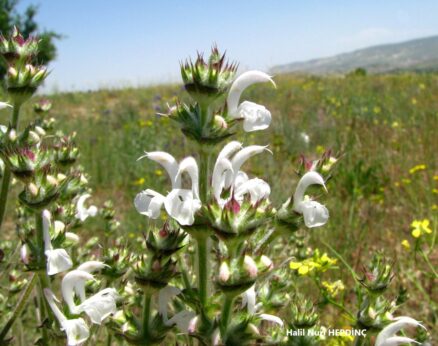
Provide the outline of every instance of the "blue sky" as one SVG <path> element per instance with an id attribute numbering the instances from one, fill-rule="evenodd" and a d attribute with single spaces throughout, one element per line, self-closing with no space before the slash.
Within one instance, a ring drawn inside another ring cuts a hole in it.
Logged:
<path id="1" fill-rule="evenodd" d="M 66 36 L 58 45 L 58 59 L 51 65 L 52 73 L 45 87 L 46 91 L 63 90 L 84 90 L 102 87 L 119 87 L 144 85 L 179 81 L 179 61 L 195 55 L 196 51 L 208 51 L 214 41 L 222 49 L 226 49 L 230 58 L 239 61 L 241 69 L 268 69 L 273 65 L 327 56 L 372 45 L 438 34 L 438 1 L 430 0 L 415 1 L 393 0 L 344 1 L 288 0 L 150 0 L 70 0 L 21 0 L 18 8 L 23 9 L 30 4 L 40 5 L 37 20 L 43 28 L 52 29 Z"/>

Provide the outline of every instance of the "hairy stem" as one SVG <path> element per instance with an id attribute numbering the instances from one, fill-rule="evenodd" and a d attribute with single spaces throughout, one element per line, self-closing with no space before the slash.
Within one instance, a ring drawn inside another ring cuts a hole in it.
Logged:
<path id="1" fill-rule="evenodd" d="M 38 248 L 38 261 L 40 270 L 37 275 L 39 280 L 39 292 L 38 292 L 40 304 L 40 311 L 42 320 L 51 319 L 52 315 L 49 307 L 44 295 L 44 288 L 50 288 L 50 281 L 46 271 L 46 260 L 44 250 L 44 239 L 43 220 L 41 211 L 37 210 L 35 213 L 35 220 L 36 232 Z M 42 337 L 44 342 L 48 342 L 48 336 L 46 328 L 42 327 Z"/>
<path id="2" fill-rule="evenodd" d="M 221 314 L 221 323 L 220 327 L 222 338 L 225 334 L 227 329 L 230 322 L 233 305 L 234 300 L 234 296 L 226 295 L 225 294 L 225 299 Z"/>
<path id="3" fill-rule="evenodd" d="M 143 326 L 142 324 L 143 330 L 143 336 L 144 340 L 148 340 L 150 336 L 149 323 L 150 325 L 151 309 L 152 295 L 150 291 L 145 290 L 144 295 L 143 316 Z"/>
<path id="4" fill-rule="evenodd" d="M 203 307 L 205 307 L 208 299 L 210 265 L 209 256 L 209 231 L 206 229 L 204 233 L 196 237 L 197 245 L 197 276 L 199 295 L 199 299 Z M 206 205 L 208 203 L 209 193 L 209 166 L 210 156 L 208 147 L 201 145 L 199 146 L 200 166 L 200 196 L 202 204 Z"/>
<path id="5" fill-rule="evenodd" d="M 4 341 L 9 330 L 11 328 L 15 321 L 20 315 L 24 308 L 37 281 L 37 275 L 33 274 L 31 278 L 21 296 L 14 310 L 12 315 L 0 332 L 0 345 Z"/>
<path id="6" fill-rule="evenodd" d="M 11 180 L 11 172 L 9 168 L 5 164 L 5 167 L 1 186 L 0 197 L 0 228 L 1 228 L 3 221 L 6 209 L 8 197 L 9 188 Z M 11 129 L 17 129 L 18 125 L 19 114 L 20 112 L 21 104 L 15 104 L 13 108 L 11 123 Z"/>

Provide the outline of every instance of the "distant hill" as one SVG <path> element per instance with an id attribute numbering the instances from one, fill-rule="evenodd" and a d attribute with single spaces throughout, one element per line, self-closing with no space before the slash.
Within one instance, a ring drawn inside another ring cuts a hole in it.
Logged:
<path id="1" fill-rule="evenodd" d="M 438 71 L 438 36 L 424 38 L 411 40 L 400 43 L 379 45 L 366 48 L 325 58 L 315 59 L 303 62 L 298 62 L 276 66 L 271 69 L 271 73 L 305 73 L 318 75 L 331 74 L 344 74 L 359 68 L 364 68 L 370 73 L 381 73 L 403 71 Z"/>

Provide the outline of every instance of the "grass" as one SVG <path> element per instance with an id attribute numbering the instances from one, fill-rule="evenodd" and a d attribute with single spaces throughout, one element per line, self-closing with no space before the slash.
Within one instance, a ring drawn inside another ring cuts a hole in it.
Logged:
<path id="1" fill-rule="evenodd" d="M 393 258 L 398 273 L 394 287 L 403 286 L 408 287 L 411 299 L 402 309 L 403 314 L 425 321 L 433 331 L 438 316 L 436 284 L 425 262 L 401 246 L 401 240 L 406 239 L 413 243 L 410 224 L 415 219 L 430 219 L 435 233 L 437 228 L 438 166 L 438 74 L 401 74 L 397 75 L 333 77 L 278 76 L 276 90 L 266 86 L 259 86 L 248 91 L 244 97 L 266 106 L 272 112 L 273 122 L 270 130 L 243 135 L 238 139 L 247 144 L 269 145 L 274 155 L 258 155 L 244 169 L 266 180 L 271 184 L 276 206 L 288 198 L 296 185 L 297 177 L 294 172 L 301 154 L 314 159 L 327 148 L 343 154 L 328 188 L 329 193 L 320 197 L 330 210 L 331 217 L 327 227 L 310 231 L 310 244 L 330 252 L 319 239 L 324 239 L 346 259 L 358 273 L 375 251 L 383 250 L 388 257 Z M 107 90 L 92 92 L 58 94 L 50 97 L 53 102 L 52 114 L 58 121 L 58 126 L 67 132 L 76 131 L 82 155 L 81 161 L 90 175 L 96 203 L 112 198 L 122 224 L 121 231 L 134 241 L 142 232 L 147 231 L 148 220 L 136 212 L 133 206 L 133 198 L 141 189 L 150 188 L 163 192 L 170 187 L 166 173 L 157 165 L 146 160 L 135 161 L 145 151 L 164 150 L 181 159 L 194 151 L 191 143 L 185 141 L 177 126 L 168 119 L 157 117 L 156 112 L 166 112 L 166 102 L 172 103 L 184 93 L 179 86 L 161 86 L 141 89 Z M 438 266 L 438 253 L 435 246 L 430 252 L 431 265 Z M 410 174 L 413 167 L 424 163 L 425 168 Z M 310 137 L 309 143 L 304 142 L 302 132 Z M 342 278 L 347 281 L 347 270 L 342 270 L 346 275 Z M 341 271 L 332 274 L 339 278 Z"/>

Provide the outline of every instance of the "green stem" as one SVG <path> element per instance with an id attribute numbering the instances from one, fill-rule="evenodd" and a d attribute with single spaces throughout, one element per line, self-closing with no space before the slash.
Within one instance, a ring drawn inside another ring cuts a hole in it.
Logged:
<path id="1" fill-rule="evenodd" d="M 0 333 L 0 345 L 4 341 L 7 334 L 10 328 L 11 328 L 15 321 L 19 316 L 24 308 L 37 281 L 37 275 L 33 274 L 30 280 L 20 298 L 12 315 L 3 328 Z"/>
<path id="2" fill-rule="evenodd" d="M 226 295 L 225 294 L 225 299 L 221 314 L 221 324 L 220 326 L 222 338 L 225 334 L 227 329 L 230 322 L 233 305 L 234 300 L 234 296 Z"/>
<path id="3" fill-rule="evenodd" d="M 5 213 L 7 204 L 9 188 L 11 180 L 11 172 L 9 168 L 5 166 L 2 182 L 0 194 L 0 229 L 2 225 Z M 18 125 L 18 121 L 21 105 L 22 104 L 15 104 L 13 108 L 11 127 L 13 129 L 17 129 Z"/>
<path id="4" fill-rule="evenodd" d="M 50 288 L 50 281 L 46 269 L 46 260 L 44 250 L 44 236 L 43 223 L 42 212 L 36 209 L 35 214 L 35 220 L 36 234 L 38 250 L 38 256 L 37 260 L 39 265 L 38 265 L 40 269 L 38 273 L 39 285 L 40 312 L 42 321 L 44 321 L 47 319 L 51 320 L 52 318 L 51 310 L 49 307 L 44 294 L 44 289 Z M 42 332 L 42 337 L 44 342 L 48 343 L 48 334 L 46 329 L 43 325 Z"/>
<path id="5" fill-rule="evenodd" d="M 197 276 L 200 304 L 205 308 L 208 299 L 209 281 L 210 263 L 208 255 L 209 255 L 209 230 L 206 230 L 196 237 L 197 245 Z M 200 198 L 203 205 L 207 205 L 209 198 L 209 187 L 210 183 L 209 174 L 209 164 L 210 158 L 209 149 L 206 145 L 199 144 L 200 168 Z"/>
<path id="6" fill-rule="evenodd" d="M 150 333 L 149 327 L 151 314 L 151 309 L 152 295 L 150 291 L 145 290 L 144 295 L 143 317 L 143 337 L 146 342 L 149 339 Z"/>
<path id="7" fill-rule="evenodd" d="M 433 266 L 425 252 L 422 250 L 420 250 L 420 252 L 424 260 L 429 267 L 436 279 L 437 277 L 438 279 L 438 273 L 435 271 L 434 266 Z"/>
<path id="8" fill-rule="evenodd" d="M 201 236 L 197 237 L 197 257 L 198 261 L 197 266 L 197 275 L 199 295 L 199 299 L 202 306 L 205 307 L 207 303 L 208 298 L 209 266 L 210 263 L 208 258 L 209 248 L 209 239 L 207 235 L 205 236 Z"/>

